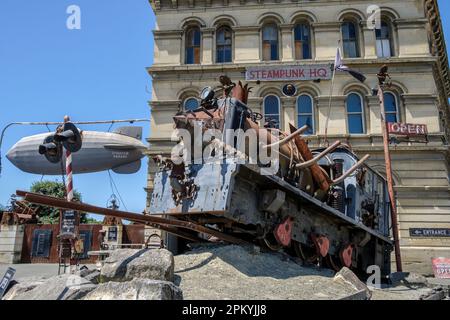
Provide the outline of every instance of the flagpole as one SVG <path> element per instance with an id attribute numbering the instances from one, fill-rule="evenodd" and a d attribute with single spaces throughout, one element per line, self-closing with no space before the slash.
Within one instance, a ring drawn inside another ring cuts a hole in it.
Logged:
<path id="1" fill-rule="evenodd" d="M 331 114 L 332 100 L 332 96 L 334 89 L 335 78 L 336 70 L 334 65 L 333 68 L 332 79 L 331 84 L 329 98 L 328 113 L 326 118 L 325 131 L 325 142 L 326 146 L 329 146 L 329 143 L 327 138 L 328 134 L 328 127 Z"/>
<path id="2" fill-rule="evenodd" d="M 331 114 L 332 101 L 332 97 L 334 89 L 336 70 L 336 56 L 335 61 L 335 62 L 333 66 L 332 77 L 330 89 L 329 99 L 328 112 L 326 119 L 325 130 L 325 141 L 326 146 L 329 146 L 328 137 L 328 127 Z M 340 53 L 340 40 L 338 40 L 338 44 L 337 49 L 339 55 Z"/>

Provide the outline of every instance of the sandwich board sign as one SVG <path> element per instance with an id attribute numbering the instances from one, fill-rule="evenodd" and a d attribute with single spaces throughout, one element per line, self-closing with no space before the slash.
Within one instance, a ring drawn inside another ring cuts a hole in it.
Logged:
<path id="1" fill-rule="evenodd" d="M 12 268 L 8 268 L 0 283 L 0 300 L 1 300 L 13 278 L 16 272 L 16 270 Z"/>

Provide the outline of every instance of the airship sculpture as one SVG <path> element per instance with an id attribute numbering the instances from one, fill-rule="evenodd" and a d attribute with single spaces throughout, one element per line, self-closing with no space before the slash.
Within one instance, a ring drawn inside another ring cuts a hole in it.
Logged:
<path id="1" fill-rule="evenodd" d="M 145 155 L 147 148 L 141 141 L 142 137 L 142 127 L 134 127 L 131 126 L 118 128 L 113 132 L 85 131 L 80 131 L 82 142 L 82 146 L 80 150 L 72 155 L 73 159 L 73 174 L 101 172 L 102 171 L 111 170 L 119 174 L 130 174 L 138 172 L 141 166 L 141 160 Z M 52 137 L 55 133 L 45 133 L 23 138 L 13 146 L 6 156 L 16 167 L 25 172 L 34 174 L 45 175 L 60 175 L 65 165 L 65 157 L 58 155 L 61 160 L 55 161 L 49 161 L 48 157 L 44 155 L 45 148 L 52 148 L 51 143 Z M 50 156 L 62 151 L 56 149 L 49 152 Z"/>

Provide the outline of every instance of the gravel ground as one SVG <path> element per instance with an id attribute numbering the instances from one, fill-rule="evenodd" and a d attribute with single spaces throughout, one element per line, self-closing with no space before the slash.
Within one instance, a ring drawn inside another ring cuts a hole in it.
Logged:
<path id="1" fill-rule="evenodd" d="M 419 300 L 421 296 L 431 293 L 432 289 L 428 288 L 410 288 L 403 286 L 398 286 L 398 287 L 382 289 L 383 290 L 377 289 L 372 289 L 372 300 Z"/>
<path id="2" fill-rule="evenodd" d="M 346 282 L 334 280 L 334 272 L 330 270 L 305 268 L 281 254 L 261 253 L 256 249 L 237 246 L 209 246 L 195 249 L 190 252 L 175 257 L 175 264 L 176 282 L 182 289 L 185 300 L 226 300 L 230 299 L 255 300 L 331 300 L 339 299 L 357 292 L 353 286 Z"/>

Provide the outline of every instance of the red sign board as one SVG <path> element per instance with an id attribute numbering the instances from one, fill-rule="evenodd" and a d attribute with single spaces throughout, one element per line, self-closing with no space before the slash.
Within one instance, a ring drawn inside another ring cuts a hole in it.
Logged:
<path id="1" fill-rule="evenodd" d="M 276 66 L 249 67 L 246 71 L 246 81 L 292 81 L 315 80 L 321 79 L 322 80 L 327 80 L 332 78 L 332 67 L 328 64 L 320 64 L 318 65 L 308 65 Z"/>
<path id="2" fill-rule="evenodd" d="M 427 125 L 414 124 L 402 123 L 388 123 L 388 128 L 389 134 L 395 135 L 408 136 L 424 136 L 428 135 Z"/>
<path id="3" fill-rule="evenodd" d="M 446 258 L 435 258 L 437 259 L 432 259 L 433 270 L 436 278 L 441 279 L 450 279 L 450 259 Z"/>

